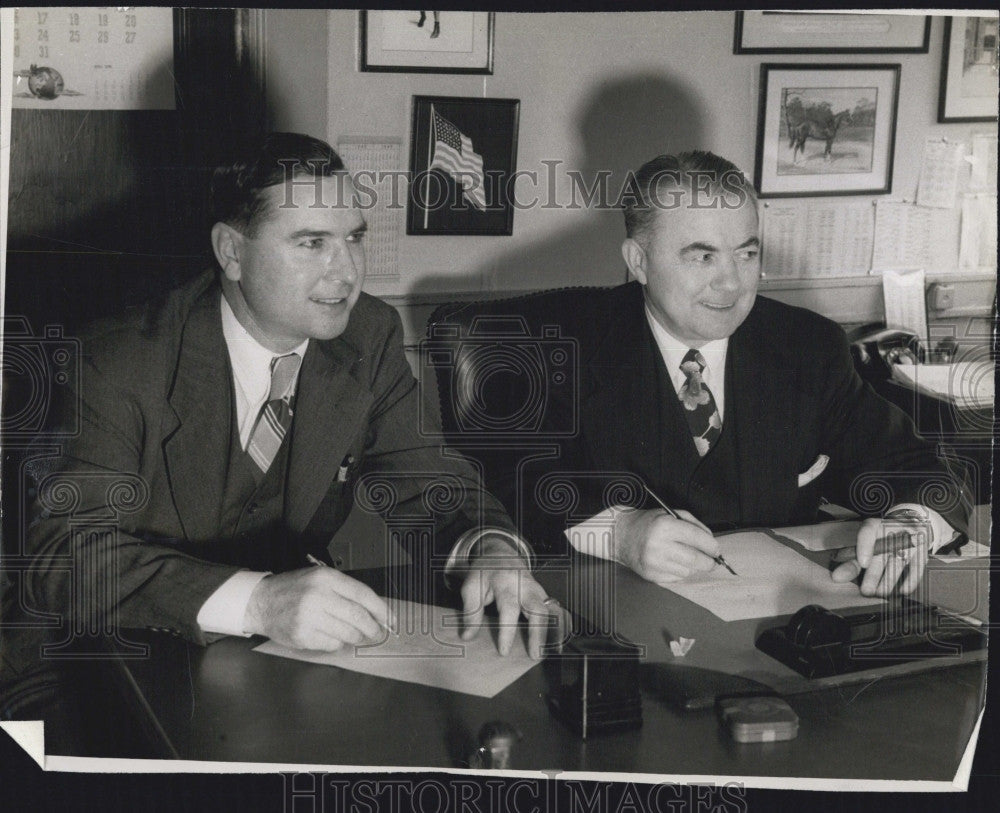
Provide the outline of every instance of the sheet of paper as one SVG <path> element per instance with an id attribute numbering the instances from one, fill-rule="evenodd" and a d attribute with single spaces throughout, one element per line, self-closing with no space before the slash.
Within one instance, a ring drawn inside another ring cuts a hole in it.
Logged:
<path id="1" fill-rule="evenodd" d="M 24 7 L 15 10 L 14 81 L 12 104 L 13 108 L 101 110 L 174 109 L 173 13 L 171 8 L 126 7 Z"/>
<path id="2" fill-rule="evenodd" d="M 937 138 L 928 138 L 925 143 L 916 202 L 920 206 L 950 209 L 956 205 L 956 198 L 960 170 L 964 167 L 963 159 L 965 148 L 963 143 Z"/>
<path id="3" fill-rule="evenodd" d="M 971 154 L 965 158 L 971 165 L 969 191 L 989 191 L 996 192 L 997 188 L 998 156 L 998 136 L 982 133 L 972 135 L 972 143 Z"/>
<path id="4" fill-rule="evenodd" d="M 958 362 L 951 364 L 895 364 L 890 367 L 893 380 L 930 395 L 941 398 L 966 409 L 987 408 L 993 405 L 995 390 L 995 365 L 991 359 L 982 359 L 978 361 Z"/>
<path id="5" fill-rule="evenodd" d="M 909 330 L 926 343 L 928 337 L 927 324 L 927 311 L 925 295 L 925 275 L 923 269 L 907 272 L 885 271 L 883 275 L 883 291 L 887 328 Z"/>
<path id="6" fill-rule="evenodd" d="M 872 269 L 878 272 L 888 269 L 924 268 L 937 273 L 956 270 L 958 266 L 959 224 L 960 211 L 956 208 L 950 210 L 922 207 L 904 202 L 879 200 L 876 204 Z"/>
<path id="7" fill-rule="evenodd" d="M 368 226 L 365 241 L 367 271 L 364 286 L 366 292 L 376 296 L 397 295 L 402 293 L 398 262 L 398 243 L 403 224 L 406 191 L 399 182 L 401 143 L 398 139 L 383 138 L 344 137 L 338 140 L 336 149 L 354 180 L 362 205 L 367 207 L 364 213 Z"/>
<path id="8" fill-rule="evenodd" d="M 488 698 L 493 697 L 539 663 L 528 656 L 523 637 L 517 634 L 512 648 L 506 657 L 500 657 L 496 647 L 496 619 L 487 618 L 477 637 L 471 641 L 460 641 L 461 620 L 457 611 L 399 600 L 392 605 L 400 622 L 400 636 L 387 634 L 385 640 L 373 645 L 346 647 L 338 652 L 322 652 L 287 648 L 269 641 L 255 648 L 255 652 L 337 667 L 360 673 L 410 682 Z"/>
<path id="9" fill-rule="evenodd" d="M 861 525 L 860 521 L 848 521 L 844 522 L 827 522 L 809 525 L 775 529 L 775 533 L 792 540 L 807 550 L 812 551 L 834 550 L 854 546 L 856 542 L 857 532 Z"/>
<path id="10" fill-rule="evenodd" d="M 956 552 L 942 555 L 932 554 L 932 558 L 947 564 L 967 561 L 971 559 L 990 556 L 991 548 L 974 541 L 970 540 Z"/>
<path id="11" fill-rule="evenodd" d="M 959 258 L 959 267 L 964 270 L 996 269 L 997 265 L 997 194 L 976 193 L 963 196 L 961 215 L 962 219 Z"/>
<path id="12" fill-rule="evenodd" d="M 870 203 L 805 203 L 797 201 L 785 203 L 768 203 L 763 207 L 762 224 L 765 275 L 792 278 L 835 275 L 864 275 L 870 270 L 874 229 L 874 216 Z"/>
<path id="13" fill-rule="evenodd" d="M 829 609 L 882 603 L 882 599 L 874 599 L 862 596 L 859 587 L 853 583 L 839 584 L 833 582 L 829 571 L 761 531 L 728 534 L 718 537 L 722 554 L 738 575 L 734 576 L 721 566 L 708 573 L 666 586 L 671 591 L 698 604 L 725 621 L 732 621 L 791 614 L 808 604 L 817 603 Z"/>

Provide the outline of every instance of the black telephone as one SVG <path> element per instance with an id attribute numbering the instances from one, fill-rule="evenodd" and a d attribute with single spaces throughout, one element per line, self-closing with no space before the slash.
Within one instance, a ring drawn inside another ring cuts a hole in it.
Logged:
<path id="1" fill-rule="evenodd" d="M 885 380 L 891 377 L 891 365 L 898 362 L 917 363 L 924 361 L 924 352 L 919 339 L 914 333 L 904 330 L 889 328 L 877 324 L 864 326 L 851 333 L 851 351 L 856 367 L 866 377 L 876 380 Z"/>
<path id="2" fill-rule="evenodd" d="M 987 638 L 983 630 L 961 618 L 904 597 L 876 609 L 847 614 L 838 614 L 818 605 L 808 605 L 799 610 L 787 623 L 765 629 L 756 640 L 756 647 L 806 677 L 812 679 L 882 667 L 914 660 L 957 655 L 986 647 Z"/>

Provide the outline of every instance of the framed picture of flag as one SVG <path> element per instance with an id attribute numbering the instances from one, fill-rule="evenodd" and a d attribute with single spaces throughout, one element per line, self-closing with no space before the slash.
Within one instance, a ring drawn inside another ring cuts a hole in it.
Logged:
<path id="1" fill-rule="evenodd" d="M 411 138 L 410 179 L 407 216 L 407 235 L 511 235 L 513 226 L 513 181 L 516 165 L 519 100 L 428 96 L 414 96 Z"/>

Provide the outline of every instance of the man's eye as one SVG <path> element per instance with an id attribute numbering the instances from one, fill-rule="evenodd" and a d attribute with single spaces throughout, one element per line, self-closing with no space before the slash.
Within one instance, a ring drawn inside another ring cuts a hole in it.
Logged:
<path id="1" fill-rule="evenodd" d="M 692 255 L 693 261 L 697 263 L 707 263 L 712 261 L 713 257 L 712 253 L 700 253 Z"/>
<path id="2" fill-rule="evenodd" d="M 738 255 L 741 260 L 746 261 L 752 261 L 756 259 L 759 254 L 759 250 L 755 248 L 756 249 L 747 249 L 743 251 Z"/>
<path id="3" fill-rule="evenodd" d="M 308 238 L 301 243 L 302 246 L 311 249 L 316 249 L 322 247 L 323 243 L 323 238 Z"/>
<path id="4" fill-rule="evenodd" d="M 347 242 L 352 243 L 360 243 L 365 236 L 365 232 L 357 232 L 351 234 L 346 238 Z"/>

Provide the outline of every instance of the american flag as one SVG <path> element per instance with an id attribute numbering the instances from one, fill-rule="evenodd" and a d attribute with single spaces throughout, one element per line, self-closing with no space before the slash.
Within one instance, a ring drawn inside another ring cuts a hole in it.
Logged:
<path id="1" fill-rule="evenodd" d="M 439 169 L 453 176 L 461 184 L 464 196 L 478 209 L 485 210 L 486 206 L 482 157 L 474 151 L 471 140 L 454 125 L 432 109 L 432 128 L 434 144 L 434 153 L 429 169 Z"/>

